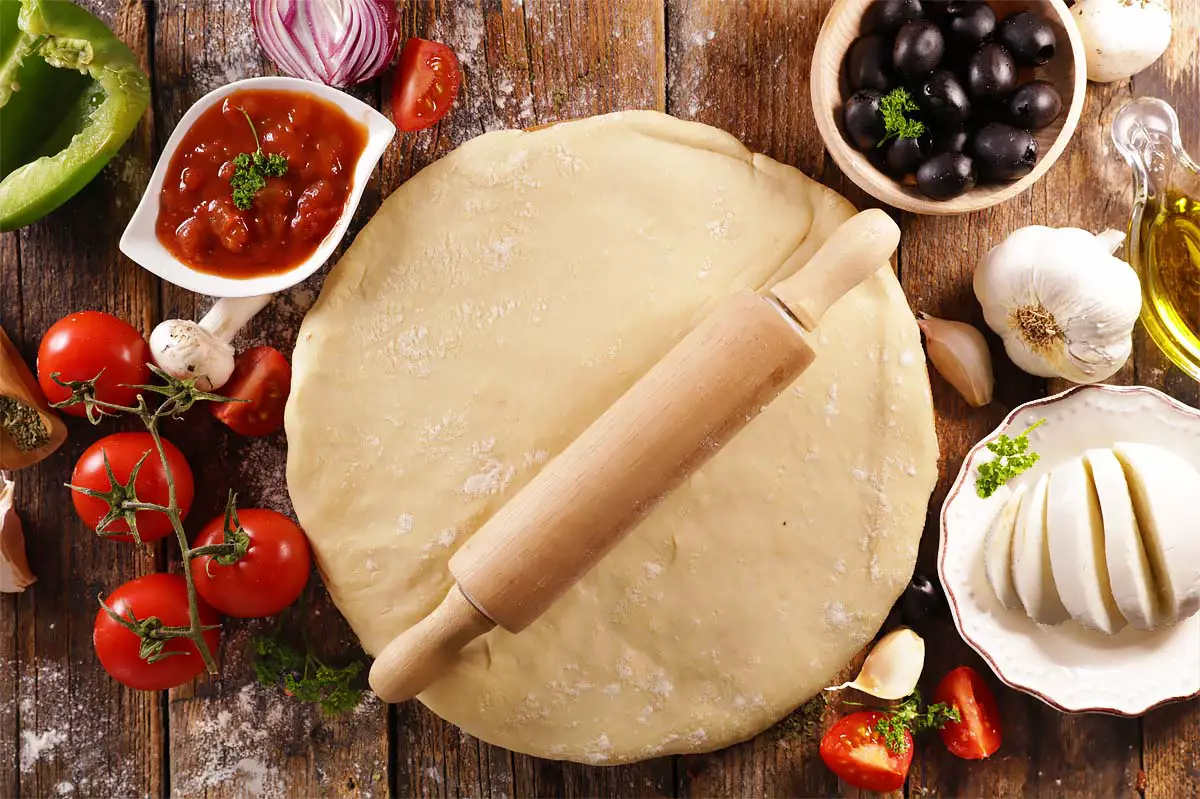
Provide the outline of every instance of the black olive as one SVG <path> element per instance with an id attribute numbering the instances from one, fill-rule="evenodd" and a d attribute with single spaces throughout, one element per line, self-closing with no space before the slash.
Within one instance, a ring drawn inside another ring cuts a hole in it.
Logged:
<path id="1" fill-rule="evenodd" d="M 918 625 L 932 617 L 942 609 L 945 604 L 945 600 L 940 588 L 932 580 L 920 573 L 916 573 L 905 590 L 901 600 L 901 611 L 904 621 L 910 625 Z"/>
<path id="2" fill-rule="evenodd" d="M 996 17 L 994 12 L 986 2 L 950 2 L 947 8 L 948 27 L 947 34 L 953 43 L 972 49 L 992 35 L 996 27 Z"/>
<path id="3" fill-rule="evenodd" d="M 860 150 L 867 151 L 877 146 L 883 139 L 886 134 L 884 121 L 880 108 L 880 104 L 883 96 L 881 92 L 867 89 L 856 92 L 847 100 L 843 112 L 843 121 L 846 132 L 852 144 Z"/>
<path id="4" fill-rule="evenodd" d="M 999 25 L 996 32 L 997 39 L 1008 48 L 1017 61 L 1026 66 L 1038 66 L 1046 63 L 1054 57 L 1057 45 L 1057 37 L 1053 28 L 1045 19 L 1030 12 L 1022 12 L 1005 18 Z"/>
<path id="5" fill-rule="evenodd" d="M 973 138 L 972 154 L 977 163 L 980 174 L 987 178 L 999 180 L 1013 180 L 1026 176 L 1033 168 L 1038 158 L 1038 143 L 1029 131 L 1002 123 L 993 122 L 980 129 Z"/>
<path id="6" fill-rule="evenodd" d="M 915 99 L 930 121 L 939 126 L 954 126 L 963 124 L 971 115 L 971 103 L 966 91 L 953 72 L 946 70 L 936 70 L 918 88 Z"/>
<path id="7" fill-rule="evenodd" d="M 1039 130 L 1053 123 L 1058 117 L 1062 109 L 1062 98 L 1053 85 L 1045 81 L 1035 80 L 1020 86 L 1009 101 L 1008 110 L 1014 122 L 1021 127 L 1031 130 Z"/>
<path id="8" fill-rule="evenodd" d="M 927 158 L 931 150 L 931 143 L 928 135 L 916 138 L 897 138 L 888 145 L 885 160 L 885 167 L 884 171 L 893 177 L 900 179 L 914 173 L 922 162 Z"/>
<path id="9" fill-rule="evenodd" d="M 880 33 L 889 34 L 893 33 L 908 21 L 922 18 L 924 14 L 920 0 L 881 0 L 870 4 L 862 20 L 861 29 L 865 34 Z"/>
<path id="10" fill-rule="evenodd" d="M 1016 87 L 1016 65 L 1010 53 L 1001 45 L 994 43 L 985 43 L 974 53 L 969 62 L 967 72 L 968 86 L 973 96 L 988 98 L 1007 97 Z"/>
<path id="11" fill-rule="evenodd" d="M 882 36 L 872 35 L 857 39 L 849 50 L 847 61 L 847 74 L 851 88 L 856 91 L 862 89 L 875 89 L 886 93 L 890 83 L 890 48 L 888 42 Z"/>
<path id="12" fill-rule="evenodd" d="M 932 156 L 919 167 L 916 174 L 917 185 L 921 192 L 931 199 L 942 200 L 954 198 L 973 188 L 976 180 L 974 165 L 971 158 L 961 153 L 948 152 Z"/>
<path id="13" fill-rule="evenodd" d="M 970 139 L 970 133 L 964 128 L 951 128 L 937 132 L 932 136 L 931 151 L 935 154 L 946 153 L 950 152 L 959 153 L 965 152 Z"/>
<path id="14" fill-rule="evenodd" d="M 940 29 L 932 22 L 925 20 L 915 20 L 904 24 L 896 35 L 893 51 L 892 62 L 896 70 L 907 77 L 916 77 L 932 71 L 939 65 L 945 50 L 945 43 Z"/>

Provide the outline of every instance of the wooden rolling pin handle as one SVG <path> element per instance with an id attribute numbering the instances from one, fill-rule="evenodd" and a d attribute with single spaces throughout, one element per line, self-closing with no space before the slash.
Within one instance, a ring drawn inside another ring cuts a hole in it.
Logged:
<path id="1" fill-rule="evenodd" d="M 385 702 L 402 702 L 414 697 L 441 676 L 453 665 L 461 649 L 473 640 L 494 628 L 495 624 L 472 604 L 456 584 L 433 612 L 391 642 L 377 657 L 370 671 L 369 681 L 373 691 Z"/>
<path id="2" fill-rule="evenodd" d="M 869 209 L 859 213 L 841 225 L 800 270 L 769 290 L 789 310 L 806 330 L 813 331 L 820 319 L 835 302 L 860 283 L 885 266 L 899 244 L 900 232 L 894 221 L 881 209 Z"/>

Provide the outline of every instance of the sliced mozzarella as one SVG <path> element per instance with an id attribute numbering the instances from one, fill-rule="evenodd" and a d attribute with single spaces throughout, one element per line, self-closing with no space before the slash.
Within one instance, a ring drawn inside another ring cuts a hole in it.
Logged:
<path id="1" fill-rule="evenodd" d="M 1128 486 L 1120 463 L 1112 450 L 1088 450 L 1084 456 L 1089 466 L 1101 508 L 1104 532 L 1105 555 L 1113 598 L 1124 618 L 1136 629 L 1152 629 L 1160 624 L 1157 594 L 1138 527 Z"/>
<path id="2" fill-rule="evenodd" d="M 1085 461 L 1080 457 L 1056 467 L 1050 474 L 1046 510 L 1046 527 L 1052 573 L 1059 597 L 1072 618 L 1082 626 L 1111 634 L 1124 627 L 1126 622 L 1113 599 L 1105 556 L 1103 524 L 1097 492 Z"/>
<path id="3" fill-rule="evenodd" d="M 1023 502 L 1019 514 L 1013 542 L 1012 574 L 1016 591 L 1028 615 L 1040 624 L 1056 625 L 1070 617 L 1060 599 L 1056 588 L 1050 562 L 1046 528 L 1046 509 L 1049 479 L 1048 475 L 1043 475 Z"/>
<path id="4" fill-rule="evenodd" d="M 1026 485 L 1019 485 L 1015 490 L 1010 492 L 990 527 L 985 541 L 984 558 L 985 571 L 989 582 L 1000 603 L 1008 609 L 1021 610 L 1022 605 L 1014 584 L 1012 574 L 1012 552 L 1014 535 L 1020 509 L 1027 492 Z"/>
<path id="5" fill-rule="evenodd" d="M 1116 443 L 1113 450 L 1123 468 L 1133 502 L 1134 512 L 1157 591 L 1162 601 L 1162 623 L 1171 624 L 1191 616 L 1200 608 L 1200 516 L 1196 512 L 1196 505 L 1200 498 L 1200 474 L 1182 458 L 1163 448 L 1146 444 Z"/>

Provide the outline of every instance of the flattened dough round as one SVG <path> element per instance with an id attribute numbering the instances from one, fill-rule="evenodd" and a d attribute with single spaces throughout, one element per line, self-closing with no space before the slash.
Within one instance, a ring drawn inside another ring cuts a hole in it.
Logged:
<path id="1" fill-rule="evenodd" d="M 334 269 L 300 331 L 287 416 L 289 489 L 334 600 L 372 654 L 433 608 L 451 587 L 447 559 L 482 523 L 724 297 L 740 287 L 766 287 L 796 270 L 853 209 L 836 194 L 713 128 L 649 112 L 628 112 L 561 124 L 535 132 L 504 131 L 480 136 L 419 173 L 391 196 Z M 838 303 L 822 322 L 815 365 L 661 506 L 543 617 L 518 636 L 496 630 L 467 649 L 461 664 L 419 698 L 438 714 L 490 743 L 539 756 L 604 764 L 714 749 L 753 736 L 819 690 L 875 633 L 911 574 L 937 464 L 928 379 L 915 322 L 893 273 L 886 269 Z"/>

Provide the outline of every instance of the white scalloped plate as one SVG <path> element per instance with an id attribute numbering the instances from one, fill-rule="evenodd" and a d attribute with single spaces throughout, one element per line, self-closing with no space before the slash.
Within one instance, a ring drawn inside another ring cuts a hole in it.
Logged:
<path id="1" fill-rule="evenodd" d="M 1097 712 L 1136 717 L 1161 704 L 1200 696 L 1200 613 L 1172 628 L 1149 631 L 1124 630 L 1113 636 L 1087 630 L 1072 621 L 1053 627 L 1038 625 L 1022 612 L 1005 609 L 994 596 L 983 570 L 983 541 L 989 524 L 1004 502 L 1004 490 L 985 500 L 977 496 L 975 484 L 977 465 L 994 457 L 984 445 L 1003 432 L 1016 437 L 1040 418 L 1047 421 L 1030 435 L 1032 449 L 1042 455 L 1035 467 L 1012 481 L 1012 487 L 1022 483 L 1031 487 L 1045 472 L 1090 448 L 1109 446 L 1119 440 L 1163 445 L 1200 469 L 1200 412 L 1148 387 L 1080 386 L 1048 398 L 1027 403 L 1014 410 L 994 432 L 970 450 L 942 508 L 939 571 L 955 624 L 963 638 L 985 659 L 1002 681 L 1066 712 Z"/>

